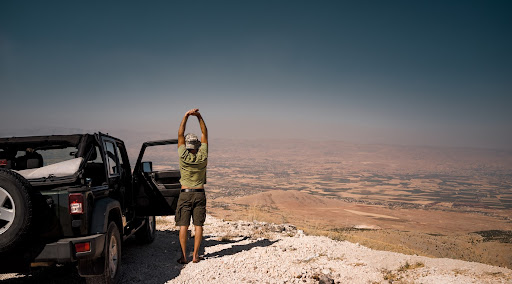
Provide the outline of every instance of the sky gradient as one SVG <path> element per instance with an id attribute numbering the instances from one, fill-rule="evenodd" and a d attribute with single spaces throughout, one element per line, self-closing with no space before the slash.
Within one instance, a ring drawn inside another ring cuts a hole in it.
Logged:
<path id="1" fill-rule="evenodd" d="M 211 137 L 343 140 L 350 142 L 499 148 L 512 149 L 512 1 L 162 1 L 0 1 L 0 92 L 1 96 L 0 133 L 16 129 L 30 129 L 50 127 L 96 130 L 107 129 L 114 135 L 116 130 L 159 131 L 174 138 L 183 115 L 188 109 L 197 107 L 204 115 Z M 189 130 L 199 131 L 194 121 Z"/>

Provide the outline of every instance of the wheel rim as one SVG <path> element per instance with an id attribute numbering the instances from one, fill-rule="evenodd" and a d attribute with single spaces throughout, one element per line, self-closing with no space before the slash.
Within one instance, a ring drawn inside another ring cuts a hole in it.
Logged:
<path id="1" fill-rule="evenodd" d="M 110 274 L 111 278 L 114 278 L 116 274 L 118 262 L 118 247 L 117 241 L 114 235 L 112 235 L 110 239 L 109 248 L 109 266 Z"/>
<path id="2" fill-rule="evenodd" d="M 15 204 L 12 197 L 4 188 L 0 187 L 0 234 L 2 234 L 8 230 L 13 223 L 15 216 L 15 210 L 16 212 Z"/>

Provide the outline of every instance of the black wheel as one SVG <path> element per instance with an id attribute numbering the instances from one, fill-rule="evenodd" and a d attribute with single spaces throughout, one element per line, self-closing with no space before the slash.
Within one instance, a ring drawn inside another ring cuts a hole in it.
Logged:
<path id="1" fill-rule="evenodd" d="M 0 169 L 0 252 L 8 251 L 17 247 L 21 247 L 25 241 L 29 238 L 32 230 L 33 216 L 32 206 L 33 200 L 31 185 L 27 180 L 20 175 L 12 171 L 4 169 Z"/>
<path id="2" fill-rule="evenodd" d="M 145 223 L 135 234 L 136 238 L 139 243 L 145 243 L 143 244 L 151 243 L 154 241 L 156 233 L 156 220 L 155 216 L 146 216 L 145 219 Z"/>
<path id="3" fill-rule="evenodd" d="M 105 242 L 104 257 L 104 272 L 102 275 L 93 277 L 85 277 L 87 283 L 102 283 L 109 284 L 118 283 L 120 278 L 121 262 L 121 240 L 119 230 L 115 222 L 110 222 L 109 224 Z"/>

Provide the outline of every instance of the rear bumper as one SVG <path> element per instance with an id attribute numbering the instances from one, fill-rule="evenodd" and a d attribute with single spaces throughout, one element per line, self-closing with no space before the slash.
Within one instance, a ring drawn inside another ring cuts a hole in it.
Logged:
<path id="1" fill-rule="evenodd" d="M 84 259 L 95 259 L 101 256 L 105 246 L 105 234 L 97 234 L 89 236 L 62 239 L 52 243 L 46 244 L 44 248 L 38 256 L 34 260 L 34 262 L 53 262 L 62 263 L 71 262 Z M 84 243 L 89 241 L 90 245 L 90 251 L 77 253 L 75 250 L 75 243 Z"/>

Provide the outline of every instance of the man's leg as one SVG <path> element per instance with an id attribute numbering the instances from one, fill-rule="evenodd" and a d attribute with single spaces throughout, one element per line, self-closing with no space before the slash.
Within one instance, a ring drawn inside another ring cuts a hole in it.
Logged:
<path id="1" fill-rule="evenodd" d="M 193 262 L 196 263 L 200 261 L 199 254 L 199 250 L 203 235 L 203 227 L 201 226 L 195 226 L 195 230 L 194 247 L 193 258 Z"/>
<path id="2" fill-rule="evenodd" d="M 195 227 L 194 249 L 193 256 L 193 262 L 195 263 L 200 261 L 199 252 L 201 243 L 203 236 L 203 226 L 205 222 L 206 216 L 206 196 L 204 192 L 200 193 L 196 193 L 195 198 L 195 205 L 193 210 L 193 214 L 192 214 L 194 222 L 193 223 Z"/>
<path id="3" fill-rule="evenodd" d="M 177 205 L 175 216 L 176 226 L 180 226 L 179 236 L 179 240 L 182 251 L 182 255 L 178 262 L 182 264 L 187 263 L 186 247 L 188 236 L 188 228 L 190 224 L 191 210 L 191 204 L 190 195 L 186 193 L 181 193 L 178 200 Z"/>
<path id="4" fill-rule="evenodd" d="M 186 248 L 187 239 L 188 235 L 188 226 L 180 226 L 179 239 L 182 251 L 182 255 L 181 260 L 182 263 L 187 263 Z"/>

